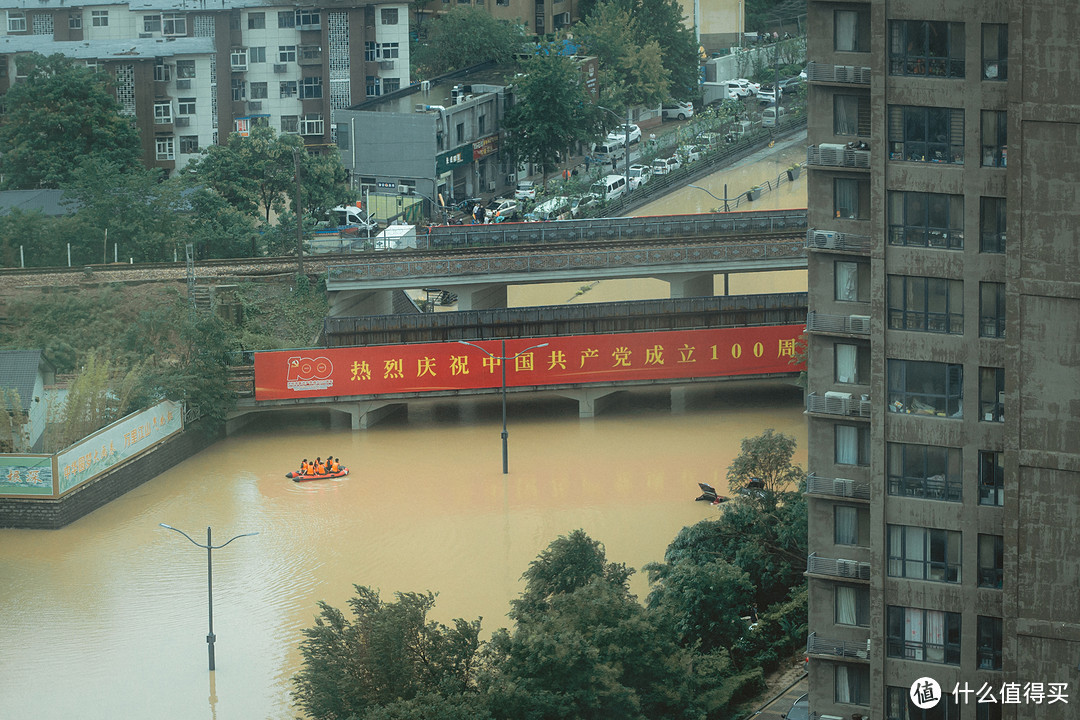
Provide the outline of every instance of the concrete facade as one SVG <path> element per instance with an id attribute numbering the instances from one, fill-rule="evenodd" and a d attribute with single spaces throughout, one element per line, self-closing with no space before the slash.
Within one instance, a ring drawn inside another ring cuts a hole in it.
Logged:
<path id="1" fill-rule="evenodd" d="M 808 17 L 809 97 L 809 327 L 810 699 L 819 720 L 838 718 L 983 720 L 1074 717 L 1080 658 L 1080 561 L 1073 550 L 1080 538 L 1080 285 L 1074 217 L 1080 132 L 1079 50 L 1080 5 L 1054 0 L 874 0 L 859 2 L 810 0 Z M 920 711 L 907 697 L 913 683 L 924 676 L 937 680 L 945 696 L 935 708 Z M 1035 704 L 1022 694 L 1029 683 L 1067 683 L 1071 703 Z M 992 685 L 996 705 L 950 695 L 956 685 L 976 690 Z M 1019 703 L 1000 704 L 1004 683 L 1018 683 Z"/>

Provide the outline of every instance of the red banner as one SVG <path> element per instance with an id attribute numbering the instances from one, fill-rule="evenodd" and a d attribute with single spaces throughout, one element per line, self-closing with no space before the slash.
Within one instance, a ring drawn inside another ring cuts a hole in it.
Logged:
<path id="1" fill-rule="evenodd" d="M 507 358 L 506 385 L 512 387 L 666 379 L 719 377 L 794 372 L 804 367 L 791 364 L 798 338 L 805 329 L 803 325 L 780 326 L 610 334 L 506 340 L 504 353 L 501 341 L 476 341 L 475 346 L 452 342 L 362 347 L 259 352 L 255 354 L 255 399 L 263 400 L 441 391 L 502 387 L 502 357 Z"/>

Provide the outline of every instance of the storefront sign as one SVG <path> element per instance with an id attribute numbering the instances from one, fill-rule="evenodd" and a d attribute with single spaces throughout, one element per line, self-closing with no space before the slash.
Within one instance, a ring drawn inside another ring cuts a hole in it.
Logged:
<path id="1" fill-rule="evenodd" d="M 498 151 L 499 147 L 499 136 L 496 134 L 484 138 L 472 144 L 472 154 L 473 160 L 478 160 Z"/>
<path id="2" fill-rule="evenodd" d="M 472 144 L 466 144 L 436 156 L 436 174 L 438 175 L 449 171 L 457 167 L 470 164 L 473 158 Z"/>
<path id="3" fill-rule="evenodd" d="M 507 364 L 506 383 L 511 387 L 690 378 L 705 378 L 795 372 L 803 368 L 790 363 L 796 352 L 796 341 L 805 328 L 801 325 L 773 326 L 519 339 L 506 341 L 506 358 L 545 341 L 548 346 L 525 352 Z M 255 354 L 255 400 L 446 391 L 502 387 L 502 363 L 475 347 L 456 343 L 425 343 L 420 344 L 261 352 Z M 475 344 L 497 357 L 503 356 L 501 341 L 480 341 Z"/>

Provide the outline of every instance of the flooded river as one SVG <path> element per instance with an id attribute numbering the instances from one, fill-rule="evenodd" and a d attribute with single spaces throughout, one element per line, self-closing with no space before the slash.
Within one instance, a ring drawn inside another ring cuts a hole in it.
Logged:
<path id="1" fill-rule="evenodd" d="M 360 433 L 333 428 L 324 414 L 272 414 L 64 529 L 54 531 L 0 530 L 0 718 L 107 720 L 154 717 L 199 720 L 296 717 L 290 700 L 291 678 L 299 670 L 301 630 L 312 625 L 320 599 L 344 610 L 355 584 L 375 586 L 389 599 L 398 591 L 437 591 L 433 620 L 482 617 L 485 634 L 509 624 L 505 614 L 529 562 L 557 537 L 580 527 L 606 546 L 608 558 L 638 568 L 661 557 L 679 529 L 719 511 L 694 499 L 701 481 L 727 493 L 726 469 L 742 438 L 772 427 L 799 439 L 797 461 L 805 465 L 806 427 L 799 388 L 751 383 L 697 385 L 687 393 L 685 410 L 673 413 L 665 390 L 636 390 L 620 397 L 594 419 L 578 420 L 576 403 L 550 395 L 509 397 L 509 476 L 501 474 L 500 408 L 497 396 L 413 403 L 407 412 Z M 574 287 L 545 286 L 519 290 L 516 304 L 653 296 L 649 284 L 619 287 L 607 280 L 576 296 Z M 207 553 L 158 523 L 172 524 L 204 543 L 210 525 L 215 546 L 250 532 L 213 554 L 213 605 L 217 671 L 207 672 Z M 303 457 L 338 455 L 353 471 L 349 478 L 297 484 L 283 478 Z M 805 274 L 758 276 L 756 292 L 805 289 Z M 649 591 L 643 573 L 632 577 L 632 590 L 641 598 Z"/>

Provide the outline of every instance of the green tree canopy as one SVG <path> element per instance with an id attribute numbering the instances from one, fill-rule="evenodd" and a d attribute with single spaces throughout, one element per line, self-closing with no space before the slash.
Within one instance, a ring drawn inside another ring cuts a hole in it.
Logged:
<path id="1" fill-rule="evenodd" d="M 670 628 L 680 643 L 707 653 L 719 647 L 730 649 L 746 632 L 747 626 L 741 617 L 749 612 L 755 591 L 750 575 L 740 568 L 719 557 L 700 564 L 690 559 L 683 559 L 672 564 L 662 574 L 658 573 L 654 587 L 649 596 L 648 607 L 657 611 L 666 627 Z"/>
<path id="2" fill-rule="evenodd" d="M 410 717 L 402 703 L 412 702 L 413 708 L 435 705 L 444 706 L 454 702 L 429 697 L 433 690 L 443 699 L 473 691 L 481 621 L 456 620 L 452 629 L 426 619 L 435 601 L 434 594 L 398 593 L 394 602 L 383 602 L 376 590 L 355 585 L 356 595 L 348 600 L 354 619 L 347 618 L 340 610 L 320 601 L 315 627 L 304 630 L 301 648 L 303 667 L 294 679 L 294 700 L 310 717 L 331 720 L 344 720 L 391 705 L 372 717 L 383 718 Z"/>
<path id="3" fill-rule="evenodd" d="M 214 145 L 185 167 L 185 176 L 189 183 L 208 185 L 218 192 L 228 203 L 241 212 L 254 216 L 261 215 L 269 225 L 271 210 L 279 213 L 294 196 L 296 186 L 294 158 L 299 160 L 300 172 L 301 202 L 305 215 L 320 216 L 334 206 L 352 201 L 356 195 L 346 186 L 346 173 L 336 153 L 320 155 L 307 152 L 301 137 L 290 134 L 278 135 L 273 129 L 265 126 L 255 126 L 246 138 L 233 132 L 224 145 Z"/>
<path id="4" fill-rule="evenodd" d="M 680 100 L 691 100 L 699 94 L 699 62 L 698 47 L 693 30 L 683 23 L 683 10 L 678 0 L 605 0 L 591 12 L 594 16 L 603 4 L 612 4 L 626 12 L 633 18 L 638 34 L 636 45 L 645 48 L 650 40 L 654 40 L 659 47 L 663 65 L 670 75 L 670 96 Z"/>
<path id="5" fill-rule="evenodd" d="M 68 182 L 80 162 L 104 160 L 125 171 L 137 167 L 141 156 L 139 136 L 132 119 L 121 114 L 121 107 L 110 93 L 108 76 L 58 54 L 47 57 L 34 53 L 17 58 L 18 72 L 26 78 L 12 85 L 4 96 L 6 111 L 0 120 L 0 171 L 3 177 L 2 189 L 58 188 Z M 14 76 L 15 68 L 8 70 Z"/>
<path id="6" fill-rule="evenodd" d="M 728 467 L 727 477 L 731 487 L 745 487 L 753 477 L 763 481 L 766 491 L 773 494 L 792 488 L 805 478 L 806 473 L 801 467 L 791 464 L 797 444 L 795 439 L 769 428 L 760 435 L 752 438 L 744 438 L 741 443 L 741 452 Z"/>
<path id="7" fill-rule="evenodd" d="M 520 24 L 498 19 L 485 10 L 467 5 L 460 5 L 426 23 L 427 31 L 427 42 L 416 47 L 414 61 L 422 77 L 429 78 L 488 61 L 502 63 L 511 61 L 516 54 L 521 52 L 525 42 L 525 30 Z"/>
<path id="8" fill-rule="evenodd" d="M 575 28 L 575 36 L 580 39 L 588 54 L 598 56 L 601 104 L 621 114 L 627 107 L 639 105 L 659 106 L 669 95 L 672 74 L 664 67 L 661 48 L 655 39 L 647 39 L 628 10 L 613 3 L 605 3 L 597 7 L 594 13 Z"/>
<path id="9" fill-rule="evenodd" d="M 509 152 L 521 162 L 530 162 L 541 165 L 545 183 L 547 176 L 556 165 L 558 154 L 566 151 L 577 143 L 595 139 L 602 131 L 601 112 L 596 108 L 584 86 L 579 70 L 571 59 L 560 54 L 553 44 L 540 45 L 538 54 L 523 62 L 523 74 L 516 79 L 513 86 L 514 104 L 507 113 L 503 125 L 508 134 L 506 145 Z"/>

